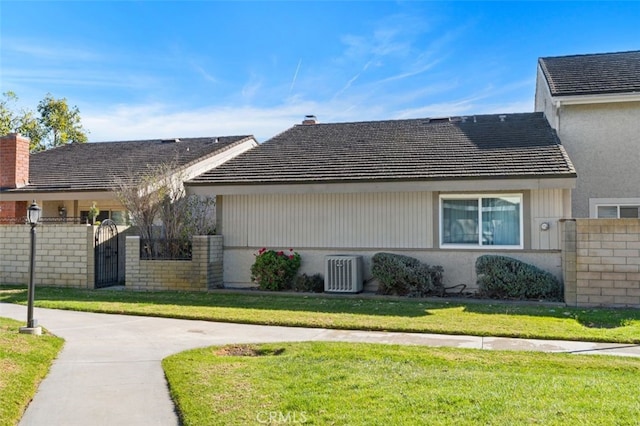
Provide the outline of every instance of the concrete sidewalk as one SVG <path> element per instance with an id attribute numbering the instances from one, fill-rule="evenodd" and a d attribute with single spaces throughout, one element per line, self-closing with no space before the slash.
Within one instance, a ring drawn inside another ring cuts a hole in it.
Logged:
<path id="1" fill-rule="evenodd" d="M 306 341 L 331 341 L 403 344 L 501 350 L 526 350 L 583 354 L 599 354 L 640 357 L 640 345 L 603 344 L 598 343 L 425 334 L 353 331 L 247 325 L 120 315 L 100 314 L 36 308 L 33 315 L 43 327 L 66 340 L 64 347 L 25 413 L 20 424 L 29 426 L 60 425 L 70 426 L 103 425 L 179 425 L 160 362 L 165 356 L 189 349 L 219 344 Z M 0 316 L 26 321 L 26 306 L 0 303 Z"/>

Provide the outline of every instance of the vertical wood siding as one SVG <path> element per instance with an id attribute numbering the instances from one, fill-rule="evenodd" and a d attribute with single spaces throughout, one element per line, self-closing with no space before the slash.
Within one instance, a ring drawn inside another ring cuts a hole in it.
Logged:
<path id="1" fill-rule="evenodd" d="M 407 193 L 302 194 L 234 195 L 224 196 L 222 217 L 225 246 L 242 247 L 255 247 L 259 246 L 304 248 L 315 247 L 348 248 L 433 248 L 432 221 L 432 196 L 430 192 L 411 192 Z"/>
<path id="2" fill-rule="evenodd" d="M 531 248 L 535 250 L 556 250 L 560 248 L 560 233 L 558 220 L 564 217 L 563 204 L 564 189 L 531 190 Z M 551 227 L 546 231 L 541 231 L 540 226 L 543 222 L 549 223 Z"/>
<path id="3" fill-rule="evenodd" d="M 563 217 L 563 189 L 546 189 L 542 190 L 537 190 L 531 191 L 531 214 L 532 218 L 559 217 Z"/>

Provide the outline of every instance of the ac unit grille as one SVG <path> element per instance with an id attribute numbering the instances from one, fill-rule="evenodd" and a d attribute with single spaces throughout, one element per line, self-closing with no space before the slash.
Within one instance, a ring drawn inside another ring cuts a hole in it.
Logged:
<path id="1" fill-rule="evenodd" d="M 362 271 L 362 257 L 350 255 L 331 255 L 325 257 L 325 283 L 324 288 L 325 292 L 331 292 L 354 293 L 361 292 L 363 288 Z"/>

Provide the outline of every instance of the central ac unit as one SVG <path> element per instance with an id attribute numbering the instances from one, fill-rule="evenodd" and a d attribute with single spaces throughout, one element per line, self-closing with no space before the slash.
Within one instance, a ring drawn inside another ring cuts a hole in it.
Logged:
<path id="1" fill-rule="evenodd" d="M 325 257 L 325 269 L 324 292 L 357 293 L 363 291 L 362 266 L 362 257 L 353 255 L 329 255 Z"/>

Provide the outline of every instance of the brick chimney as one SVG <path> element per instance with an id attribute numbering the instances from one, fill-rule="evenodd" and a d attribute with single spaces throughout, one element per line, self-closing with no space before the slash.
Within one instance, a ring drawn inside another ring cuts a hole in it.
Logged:
<path id="1" fill-rule="evenodd" d="M 302 122 L 303 125 L 314 125 L 318 123 L 318 121 L 315 115 L 306 115 L 304 120 Z"/>
<path id="2" fill-rule="evenodd" d="M 29 178 L 29 149 L 30 139 L 22 136 L 19 134 L 13 133 L 0 137 L 0 189 L 13 189 L 22 187 L 28 184 Z M 26 216 L 27 202 L 14 202 L 2 201 L 0 204 L 0 218 L 20 218 Z"/>

